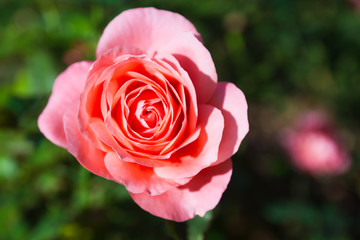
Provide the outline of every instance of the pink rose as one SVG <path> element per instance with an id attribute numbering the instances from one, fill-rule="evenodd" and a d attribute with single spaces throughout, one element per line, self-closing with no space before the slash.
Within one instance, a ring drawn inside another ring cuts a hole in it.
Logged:
<path id="1" fill-rule="evenodd" d="M 104 178 L 124 184 L 135 202 L 145 210 L 157 216 L 176 221 L 184 221 L 192 218 L 197 214 L 201 216 L 217 205 L 230 179 L 232 171 L 231 156 L 237 151 L 242 140 L 248 131 L 247 104 L 244 95 L 234 84 L 226 82 L 217 83 L 216 70 L 210 54 L 202 44 L 200 35 L 189 21 L 179 14 L 152 8 L 141 8 L 124 11 L 109 23 L 99 41 L 96 52 L 97 58 L 94 62 L 80 62 L 70 65 L 55 81 L 52 94 L 45 109 L 39 117 L 38 124 L 41 131 L 52 142 L 67 149 L 86 169 Z"/>
<path id="2" fill-rule="evenodd" d="M 309 112 L 299 119 L 299 122 L 285 135 L 284 144 L 290 155 L 295 166 L 300 170 L 308 173 L 312 175 L 336 175 L 346 172 L 350 166 L 350 159 L 346 150 L 339 140 L 331 123 L 326 115 L 320 112 Z"/>
<path id="3" fill-rule="evenodd" d="M 360 10 L 360 0 L 350 0 L 351 5 L 353 6 L 355 10 Z"/>

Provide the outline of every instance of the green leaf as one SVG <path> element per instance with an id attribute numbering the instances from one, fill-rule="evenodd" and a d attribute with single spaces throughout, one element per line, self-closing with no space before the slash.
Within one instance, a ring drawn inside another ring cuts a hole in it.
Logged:
<path id="1" fill-rule="evenodd" d="M 187 222 L 188 228 L 188 240 L 200 240 L 204 239 L 204 235 L 208 228 L 209 228 L 211 221 L 213 217 L 213 212 L 211 211 L 209 211 L 202 217 L 197 216 Z"/>

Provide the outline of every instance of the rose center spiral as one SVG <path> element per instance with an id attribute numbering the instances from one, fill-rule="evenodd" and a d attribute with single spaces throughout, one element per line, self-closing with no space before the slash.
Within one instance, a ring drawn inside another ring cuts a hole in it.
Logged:
<path id="1" fill-rule="evenodd" d="M 155 128 L 159 123 L 159 121 L 161 118 L 159 109 L 157 109 L 157 106 L 152 104 L 146 103 L 148 101 L 140 101 L 136 110 L 135 114 L 136 118 L 141 124 L 143 128 L 150 129 Z"/>
<path id="2" fill-rule="evenodd" d="M 132 130 L 138 134 L 142 136 L 147 138 L 153 136 L 157 131 L 161 125 L 164 115 L 164 106 L 162 101 L 153 91 L 145 90 L 140 93 L 134 100 L 129 102 L 129 111 L 130 109 L 129 118 L 129 125 Z"/>

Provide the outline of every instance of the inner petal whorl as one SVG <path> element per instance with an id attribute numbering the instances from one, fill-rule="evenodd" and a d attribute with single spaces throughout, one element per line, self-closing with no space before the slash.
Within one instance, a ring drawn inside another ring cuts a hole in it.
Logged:
<path id="1" fill-rule="evenodd" d="M 144 85 L 141 89 L 137 89 L 136 92 L 132 98 L 128 98 L 126 104 L 129 110 L 128 121 L 128 126 L 131 130 L 137 134 L 146 138 L 150 137 L 156 133 L 163 119 L 165 110 L 165 105 L 162 100 L 156 92 L 148 85 Z"/>

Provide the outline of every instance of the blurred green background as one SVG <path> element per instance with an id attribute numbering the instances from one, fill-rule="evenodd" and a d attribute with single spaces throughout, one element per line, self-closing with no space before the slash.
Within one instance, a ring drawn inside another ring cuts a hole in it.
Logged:
<path id="1" fill-rule="evenodd" d="M 341 240 L 360 239 L 360 126 L 360 12 L 349 1 L 321 0 L 201 0 L 197 1 L 123 0 L 94 0 L 90 1 L 50 0 L 0 0 L 0 240 L 27 239 L 31 240 L 54 239 L 184 239 L 187 235 L 191 239 L 239 239 L 262 240 L 288 239 L 309 240 Z M 233 160 L 234 168 L 232 179 L 217 208 L 203 219 L 197 218 L 187 223 L 175 224 L 153 216 L 142 210 L 132 201 L 124 187 L 96 176 L 83 169 L 69 153 L 46 140 L 38 130 L 36 120 L 48 100 L 55 77 L 71 63 L 81 60 L 94 60 L 96 44 L 104 28 L 111 19 L 124 10 L 144 6 L 151 6 L 178 12 L 193 22 L 203 37 L 205 45 L 212 54 L 220 80 L 234 82 L 246 95 L 249 106 L 250 131 Z M 327 112 L 335 120 L 353 160 L 352 169 L 342 176 L 317 178 L 300 173 L 293 168 L 278 141 L 279 133 L 300 114 L 309 109 L 320 109 Z"/>

